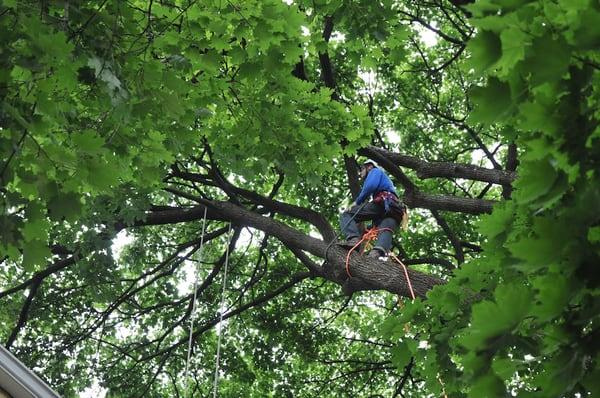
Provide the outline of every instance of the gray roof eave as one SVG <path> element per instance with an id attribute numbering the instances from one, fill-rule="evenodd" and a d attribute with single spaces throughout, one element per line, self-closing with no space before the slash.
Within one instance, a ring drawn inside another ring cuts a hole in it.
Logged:
<path id="1" fill-rule="evenodd" d="M 0 345 L 0 385 L 7 393 L 16 398 L 60 398 L 60 396 L 54 391 L 33 372 L 22 363 L 4 347 Z"/>

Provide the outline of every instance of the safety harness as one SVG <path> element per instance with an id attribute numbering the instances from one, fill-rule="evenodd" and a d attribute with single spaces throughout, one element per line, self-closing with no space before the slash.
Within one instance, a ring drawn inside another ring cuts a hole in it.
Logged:
<path id="1" fill-rule="evenodd" d="M 400 225 L 403 230 L 407 230 L 408 220 L 408 208 L 400 201 L 395 193 L 387 191 L 381 191 L 373 196 L 373 202 L 378 204 L 383 205 L 385 213 L 396 220 Z"/>
<path id="2" fill-rule="evenodd" d="M 397 203 L 398 201 L 398 197 L 393 192 L 385 191 L 380 191 L 380 192 L 376 194 L 373 198 L 373 202 L 378 204 L 383 203 L 386 214 L 390 211 L 392 202 L 393 203 Z"/>

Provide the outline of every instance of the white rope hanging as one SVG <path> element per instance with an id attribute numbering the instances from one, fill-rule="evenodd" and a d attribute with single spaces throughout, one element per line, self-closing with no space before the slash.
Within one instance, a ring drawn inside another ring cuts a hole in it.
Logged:
<path id="1" fill-rule="evenodd" d="M 213 398 L 216 398 L 218 388 L 219 370 L 220 356 L 221 340 L 224 329 L 222 326 L 224 305 L 225 301 L 225 292 L 227 280 L 228 263 L 229 255 L 229 243 L 226 249 L 226 253 L 224 270 L 222 292 L 220 305 L 219 310 L 219 330 L 217 346 L 216 360 L 214 380 L 213 394 Z M 228 237 L 230 234 L 232 229 L 231 222 L 229 225 Z"/>
<path id="2" fill-rule="evenodd" d="M 197 288 L 199 276 L 199 265 L 197 265 L 195 271 L 195 276 L 193 288 L 193 297 L 192 308 L 190 316 L 190 323 L 187 356 L 185 367 L 184 377 L 186 389 L 187 392 L 189 385 L 188 373 L 191 354 L 192 340 L 196 306 L 197 298 Z M 198 256 L 198 263 L 201 264 L 202 259 L 204 239 L 206 223 L 207 212 L 207 208 L 205 207 L 204 211 L 202 229 L 201 239 Z"/>
<path id="3" fill-rule="evenodd" d="M 187 355 L 185 367 L 184 377 L 186 388 L 185 396 L 189 390 L 189 368 L 191 357 L 191 353 L 195 315 L 197 299 L 197 293 L 199 274 L 199 266 L 196 266 L 194 283 L 193 288 L 193 299 L 191 312 Z M 224 268 L 223 282 L 218 325 L 221 325 L 223 318 L 223 309 L 225 301 L 225 292 L 227 280 L 227 276 L 229 256 L 229 243 L 226 248 L 226 252 Z M 213 393 L 213 397 L 216 397 L 218 388 L 219 367 L 220 359 L 221 338 L 223 330 L 220 326 L 217 344 L 216 360 Z M 198 263 L 201 263 L 202 259 L 206 222 L 207 210 L 205 207 L 203 219 L 201 240 L 198 255 Z M 231 233 L 232 227 L 231 223 L 229 224 L 228 237 Z"/>

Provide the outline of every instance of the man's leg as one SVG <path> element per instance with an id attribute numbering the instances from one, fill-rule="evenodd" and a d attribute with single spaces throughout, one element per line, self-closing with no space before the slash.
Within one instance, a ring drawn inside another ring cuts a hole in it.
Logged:
<path id="1" fill-rule="evenodd" d="M 342 232 L 348 241 L 349 241 L 355 238 L 360 238 L 361 233 L 357 224 L 360 222 L 377 218 L 381 216 L 382 210 L 379 205 L 369 202 L 363 207 L 357 205 L 342 213 L 340 219 L 340 224 Z"/>
<path id="2" fill-rule="evenodd" d="M 382 256 L 388 253 L 392 247 L 392 243 L 393 233 L 398 229 L 398 223 L 395 219 L 390 217 L 386 217 L 381 221 L 377 227 L 380 231 L 378 234 L 378 238 L 375 246 L 372 251 L 378 251 L 372 256 L 378 255 Z"/>

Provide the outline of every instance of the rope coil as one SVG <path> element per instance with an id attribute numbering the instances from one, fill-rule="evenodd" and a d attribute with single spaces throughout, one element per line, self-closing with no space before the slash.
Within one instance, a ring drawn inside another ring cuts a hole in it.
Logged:
<path id="1" fill-rule="evenodd" d="M 367 229 L 360 240 L 348 251 L 345 262 L 346 270 L 348 277 L 352 277 L 349 267 L 349 262 L 351 253 L 365 241 L 368 243 L 376 239 L 380 231 L 389 231 L 393 233 L 393 230 L 389 228 L 382 228 L 372 227 L 374 228 Z M 360 252 L 362 253 L 364 250 Z"/>
<path id="2" fill-rule="evenodd" d="M 369 229 L 364 233 L 362 237 L 348 252 L 346 256 L 345 264 L 346 272 L 348 277 L 352 277 L 349 266 L 351 253 L 357 248 L 364 242 L 368 243 L 376 239 L 380 231 L 386 231 L 394 232 L 389 228 L 380 228 L 374 227 Z M 407 267 L 404 264 L 397 256 L 390 251 L 386 254 L 397 262 L 402 267 L 412 300 L 415 300 L 416 296 L 409 275 Z M 364 250 L 360 252 L 362 253 Z"/>

